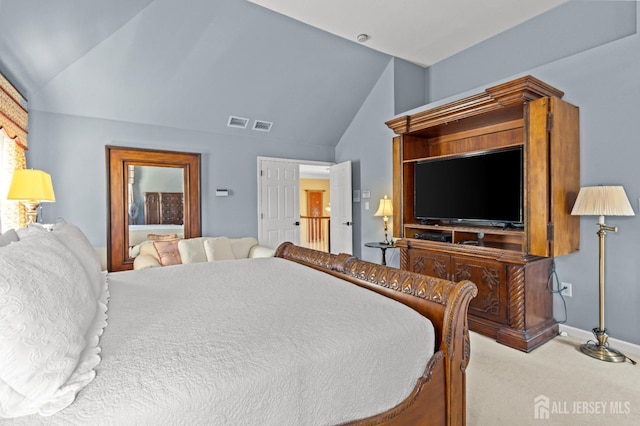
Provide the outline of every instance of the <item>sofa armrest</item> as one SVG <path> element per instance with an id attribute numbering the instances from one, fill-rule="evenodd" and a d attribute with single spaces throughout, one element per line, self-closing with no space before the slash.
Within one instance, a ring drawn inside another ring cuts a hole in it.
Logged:
<path id="1" fill-rule="evenodd" d="M 249 258 L 256 258 L 273 257 L 275 252 L 275 250 L 270 248 L 258 245 L 253 245 L 255 246 L 252 246 L 249 252 Z"/>
<path id="2" fill-rule="evenodd" d="M 134 259 L 133 269 L 135 270 L 161 266 L 160 262 L 154 256 L 146 254 L 141 254 Z"/>

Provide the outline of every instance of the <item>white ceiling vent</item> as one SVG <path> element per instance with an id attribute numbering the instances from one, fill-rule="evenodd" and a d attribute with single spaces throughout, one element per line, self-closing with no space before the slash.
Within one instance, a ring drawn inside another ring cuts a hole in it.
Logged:
<path id="1" fill-rule="evenodd" d="M 246 129 L 249 122 L 249 118 L 244 118 L 233 116 L 229 116 L 229 120 L 227 125 L 230 127 L 241 128 Z"/>
<path id="2" fill-rule="evenodd" d="M 253 130 L 259 131 L 270 132 L 271 128 L 273 124 L 272 122 L 268 122 L 259 120 L 255 120 L 253 127 Z"/>

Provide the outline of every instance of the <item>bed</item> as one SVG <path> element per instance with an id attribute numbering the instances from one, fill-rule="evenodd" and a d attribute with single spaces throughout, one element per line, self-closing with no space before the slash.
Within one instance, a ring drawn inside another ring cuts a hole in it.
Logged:
<path id="1" fill-rule="evenodd" d="M 9 424 L 420 424 L 460 425 L 465 423 L 465 371 L 470 354 L 466 307 L 477 290 L 470 281 L 455 283 L 369 263 L 345 254 L 333 255 L 285 243 L 278 248 L 274 258 L 223 261 L 101 274 L 86 249 L 88 242 L 74 225 L 62 223 L 49 232 L 33 228 L 17 242 L 0 248 L 0 267 L 21 274 L 13 281 L 4 274 L 0 282 L 0 337 L 5 344 L 0 350 L 0 401 L 3 414 L 13 407 L 20 416 L 4 420 Z M 21 376 L 13 373 L 20 360 L 8 356 L 6 349 L 21 313 L 5 302 L 16 296 L 16 283 L 29 282 L 37 301 L 47 300 L 49 288 L 58 289 L 70 279 L 72 291 L 57 302 L 51 315 L 84 319 L 74 332 L 82 335 L 86 344 L 76 348 L 78 364 L 65 367 L 69 377 L 58 377 L 59 385 L 35 406 L 49 375 L 44 376 L 34 392 Z M 50 270 L 46 258 L 73 266 L 70 270 Z M 80 299 L 82 308 L 64 308 L 69 298 Z M 36 395 L 24 404 L 20 413 L 20 396 Z M 25 252 L 30 254 L 28 274 L 24 272 Z"/>

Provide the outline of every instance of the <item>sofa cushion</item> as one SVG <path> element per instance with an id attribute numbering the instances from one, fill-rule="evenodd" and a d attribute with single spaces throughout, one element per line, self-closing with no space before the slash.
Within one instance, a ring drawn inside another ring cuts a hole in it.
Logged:
<path id="1" fill-rule="evenodd" d="M 172 234 L 147 234 L 147 240 L 152 241 L 165 241 L 169 240 L 178 239 L 179 238 L 178 234 L 174 233 Z"/>
<path id="2" fill-rule="evenodd" d="M 139 256 L 148 255 L 153 257 L 160 262 L 160 258 L 158 253 L 152 241 L 146 241 L 140 244 L 138 258 Z"/>
<path id="3" fill-rule="evenodd" d="M 204 241 L 204 245 L 207 261 L 234 260 L 235 258 L 231 244 L 231 241 L 226 237 L 217 237 L 213 238 L 209 238 Z"/>
<path id="4" fill-rule="evenodd" d="M 178 247 L 179 240 L 172 240 L 170 241 L 154 241 L 153 244 L 159 256 L 160 262 L 162 266 L 166 266 L 180 264 L 182 263 Z"/>
<path id="5" fill-rule="evenodd" d="M 178 246 L 179 251 L 183 264 L 194 263 L 207 262 L 207 258 L 206 253 L 204 247 L 204 242 L 206 238 L 200 237 L 195 238 L 185 239 L 179 241 Z"/>
<path id="6" fill-rule="evenodd" d="M 231 246 L 233 254 L 235 259 L 244 259 L 249 257 L 249 254 L 252 247 L 258 244 L 258 242 L 255 238 L 251 237 L 245 237 L 243 238 L 230 239 Z"/>
<path id="7" fill-rule="evenodd" d="M 150 255 L 140 255 L 135 257 L 133 265 L 134 270 L 150 268 L 157 267 L 161 267 L 160 261 L 154 257 Z"/>
<path id="8" fill-rule="evenodd" d="M 275 253 L 275 250 L 271 248 L 258 245 L 255 245 L 250 249 L 248 258 L 256 258 L 273 257 Z"/>

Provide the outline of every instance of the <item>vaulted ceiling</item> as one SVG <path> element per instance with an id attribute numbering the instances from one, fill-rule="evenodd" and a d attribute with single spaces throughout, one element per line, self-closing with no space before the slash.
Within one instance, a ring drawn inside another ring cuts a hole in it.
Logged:
<path id="1" fill-rule="evenodd" d="M 359 44 L 343 30 L 336 30 L 327 23 L 326 12 L 340 7 L 335 1 L 285 2 L 291 5 L 308 3 L 311 14 L 286 16 L 271 1 L 221 0 L 111 0 L 107 2 L 88 2 L 84 0 L 0 0 L 0 67 L 26 95 L 31 110 L 42 111 L 209 132 L 234 134 L 240 130 L 227 127 L 229 115 L 274 122 L 271 132 L 252 136 L 289 142 L 335 146 L 392 57 L 397 56 L 420 64 L 452 54 L 558 4 L 564 0 L 544 0 L 535 8 L 517 7 L 506 13 L 506 1 L 491 0 L 490 4 L 504 3 L 505 13 L 487 8 L 485 16 L 480 16 L 475 0 L 455 1 L 429 0 L 431 21 L 447 11 L 478 25 L 458 28 L 466 37 L 448 37 L 442 25 L 429 34 L 399 32 L 408 24 L 388 17 L 382 2 L 365 14 L 370 21 L 362 29 L 353 16 L 349 20 L 339 13 L 332 13 L 328 22 L 341 22 L 342 28 L 354 28 L 350 35 L 368 31 L 373 36 L 368 44 Z M 385 43 L 384 34 L 396 28 L 399 36 Z M 322 16 L 324 21 L 309 22 L 309 16 Z M 408 46 L 418 57 L 399 49 Z M 415 5 L 426 2 L 415 0 L 406 3 Z M 255 4 L 263 3 L 277 12 Z M 324 13 L 316 12 L 323 3 Z"/>

